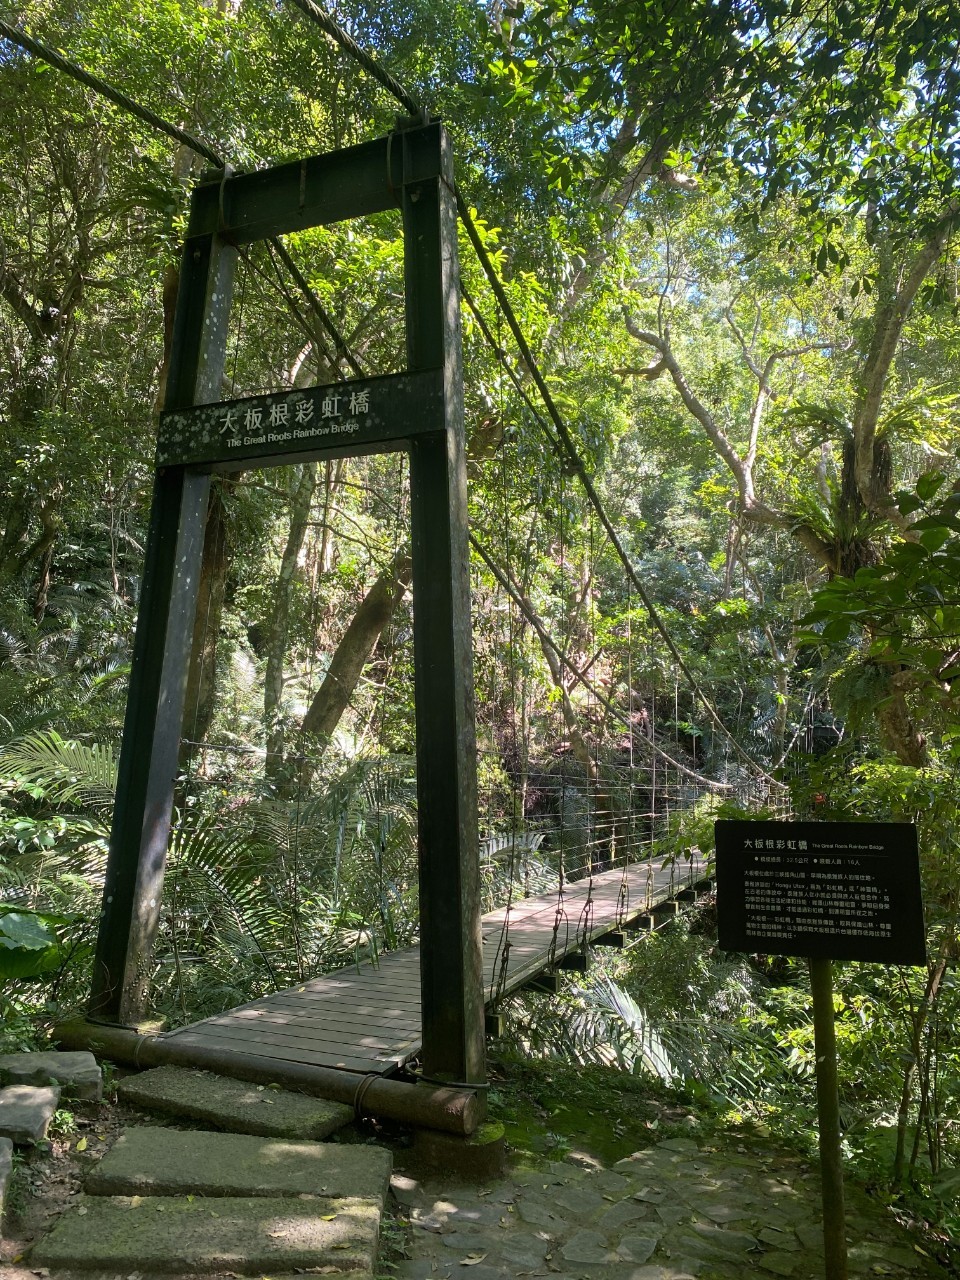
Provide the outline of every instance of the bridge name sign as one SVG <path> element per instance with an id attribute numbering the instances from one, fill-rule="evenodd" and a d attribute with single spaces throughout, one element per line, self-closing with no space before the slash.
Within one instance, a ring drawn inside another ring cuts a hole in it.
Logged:
<path id="1" fill-rule="evenodd" d="M 212 470 L 232 470 L 256 461 L 262 465 L 295 461 L 303 455 L 348 453 L 353 455 L 399 448 L 404 440 L 418 434 L 444 429 L 442 370 L 382 376 L 203 405 L 161 413 L 155 465 L 202 465 Z"/>

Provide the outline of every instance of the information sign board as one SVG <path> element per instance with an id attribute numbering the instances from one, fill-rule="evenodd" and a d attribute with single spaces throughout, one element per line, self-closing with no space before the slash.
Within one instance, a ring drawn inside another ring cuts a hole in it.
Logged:
<path id="1" fill-rule="evenodd" d="M 916 828 L 906 823 L 719 821 L 715 824 L 717 900 L 719 945 L 725 950 L 911 965 L 925 965 L 926 954 Z"/>
<path id="2" fill-rule="evenodd" d="M 208 404 L 162 413 L 159 422 L 156 466 L 206 464 L 216 470 L 227 470 L 254 460 L 264 463 L 288 461 L 290 455 L 311 455 L 323 452 L 357 455 L 397 446 L 405 439 L 422 432 L 444 430 L 441 370 L 428 370 L 423 372 L 391 375 Z"/>

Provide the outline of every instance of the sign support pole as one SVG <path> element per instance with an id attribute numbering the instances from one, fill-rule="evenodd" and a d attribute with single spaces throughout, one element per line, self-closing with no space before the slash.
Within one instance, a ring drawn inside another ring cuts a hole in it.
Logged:
<path id="1" fill-rule="evenodd" d="M 832 964 L 833 960 L 926 966 L 926 947 L 916 825 L 908 823 L 720 820 L 715 824 L 718 941 L 724 951 L 808 957 L 812 992 L 826 1280 L 847 1280 L 847 1261 Z"/>
<path id="2" fill-rule="evenodd" d="M 826 1275 L 827 1280 L 847 1280 L 847 1248 L 846 1243 L 836 1039 L 834 1019 L 832 961 L 824 958 L 810 958 L 809 965 L 813 1003 L 817 1097 Z"/>

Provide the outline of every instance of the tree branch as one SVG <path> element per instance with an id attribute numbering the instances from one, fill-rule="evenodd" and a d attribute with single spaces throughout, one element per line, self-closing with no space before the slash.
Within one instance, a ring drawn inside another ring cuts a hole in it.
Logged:
<path id="1" fill-rule="evenodd" d="M 752 477 L 734 448 L 707 407 L 700 401 L 690 386 L 667 341 L 654 332 L 641 329 L 629 314 L 624 310 L 624 318 L 628 332 L 635 340 L 651 347 L 658 352 L 687 410 L 701 425 L 717 451 L 727 464 L 737 482 L 742 505 L 746 511 L 755 504 Z"/>
<path id="2" fill-rule="evenodd" d="M 921 285 L 945 249 L 960 212 L 960 202 L 953 200 L 946 208 L 933 233 L 917 254 L 892 298 L 878 304 L 875 330 L 862 372 L 862 388 L 853 418 L 855 449 L 855 476 L 858 489 L 867 508 L 876 514 L 887 514 L 891 498 L 878 481 L 875 465 L 876 436 L 885 385 L 905 323 Z"/>
<path id="3" fill-rule="evenodd" d="M 0 263 L 0 295 L 24 324 L 34 341 L 41 342 L 45 339 L 46 334 L 40 318 L 34 305 L 30 303 L 21 285 L 14 275 Z"/>

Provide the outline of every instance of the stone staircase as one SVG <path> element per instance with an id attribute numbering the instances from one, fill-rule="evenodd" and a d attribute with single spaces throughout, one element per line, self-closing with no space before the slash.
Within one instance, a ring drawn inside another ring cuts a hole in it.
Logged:
<path id="1" fill-rule="evenodd" d="M 120 1082 L 120 1096 L 141 1107 L 216 1127 L 183 1129 L 146 1124 L 129 1125 L 90 1173 L 83 1189 L 49 1233 L 30 1250 L 29 1266 L 57 1272 L 102 1272 L 118 1275 L 269 1275 L 275 1280 L 303 1273 L 346 1276 L 351 1280 L 373 1280 L 381 1219 L 392 1167 L 392 1154 L 377 1147 L 319 1140 L 352 1119 L 351 1109 L 284 1091 L 245 1084 L 201 1072 L 165 1067 Z"/>

